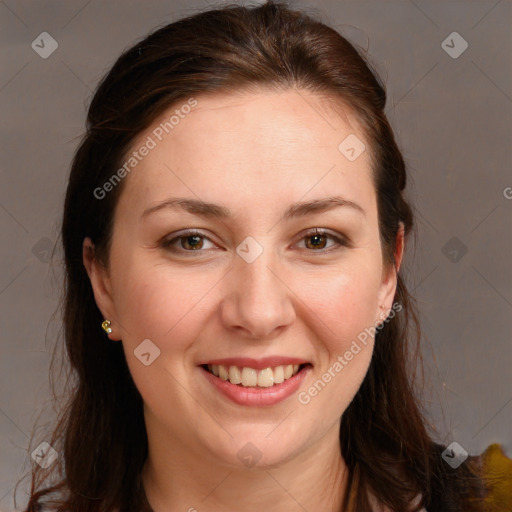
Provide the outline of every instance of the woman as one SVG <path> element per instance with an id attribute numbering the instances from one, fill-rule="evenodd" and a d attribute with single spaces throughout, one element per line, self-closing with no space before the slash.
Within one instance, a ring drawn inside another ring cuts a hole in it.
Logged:
<path id="1" fill-rule="evenodd" d="M 282 4 L 272 2 L 253 8 L 231 6 L 198 14 L 161 28 L 124 53 L 102 81 L 89 108 L 86 133 L 73 162 L 64 211 L 62 235 L 66 261 L 65 339 L 74 378 L 70 400 L 49 443 L 61 457 L 47 469 L 35 466 L 28 511 L 40 510 L 43 503 L 50 510 L 97 511 L 307 510 L 312 511 L 482 511 L 479 499 L 483 492 L 476 463 L 471 457 L 455 470 L 440 457 L 443 450 L 428 435 L 409 371 L 415 364 L 407 354 L 417 354 L 418 324 L 414 305 L 399 272 L 405 246 L 413 228 L 413 212 L 404 197 L 407 171 L 384 112 L 386 97 L 383 86 L 354 47 L 334 30 Z"/>

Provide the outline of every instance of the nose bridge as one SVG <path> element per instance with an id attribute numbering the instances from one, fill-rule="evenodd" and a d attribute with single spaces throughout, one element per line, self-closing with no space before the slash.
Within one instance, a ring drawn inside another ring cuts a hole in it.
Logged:
<path id="1" fill-rule="evenodd" d="M 242 257 L 236 259 L 233 270 L 233 293 L 234 303 L 230 304 L 228 309 L 231 313 L 227 320 L 231 326 L 242 327 L 254 336 L 262 337 L 270 335 L 275 330 L 290 323 L 293 319 L 293 309 L 287 288 L 279 277 L 279 263 L 274 251 L 269 248 L 265 248 L 257 258 L 250 262 Z"/>
<path id="2" fill-rule="evenodd" d="M 261 255 L 253 263 L 238 262 L 237 271 L 240 276 L 240 293 L 246 297 L 251 302 L 255 302 L 263 304 L 275 301 L 283 295 L 279 285 L 280 283 L 275 274 L 273 262 L 274 258 L 270 258 L 267 251 L 266 255 Z"/>

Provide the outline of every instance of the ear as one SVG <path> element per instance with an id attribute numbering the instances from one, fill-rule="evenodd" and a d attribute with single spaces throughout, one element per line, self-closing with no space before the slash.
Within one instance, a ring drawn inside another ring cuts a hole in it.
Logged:
<path id="1" fill-rule="evenodd" d="M 384 266 L 381 285 L 379 292 L 379 298 L 377 315 L 379 323 L 383 321 L 389 314 L 392 307 L 397 285 L 398 274 L 402 261 L 405 245 L 404 228 L 404 224 L 400 221 L 396 241 L 396 248 L 394 256 L 394 266 Z"/>
<path id="2" fill-rule="evenodd" d="M 120 340 L 119 330 L 116 326 L 117 324 L 114 304 L 112 298 L 112 293 L 111 282 L 106 268 L 95 258 L 95 248 L 93 243 L 88 236 L 83 243 L 83 263 L 87 271 L 91 284 L 96 304 L 98 308 L 101 312 L 104 318 L 110 320 L 112 332 L 107 336 L 112 340 Z"/>

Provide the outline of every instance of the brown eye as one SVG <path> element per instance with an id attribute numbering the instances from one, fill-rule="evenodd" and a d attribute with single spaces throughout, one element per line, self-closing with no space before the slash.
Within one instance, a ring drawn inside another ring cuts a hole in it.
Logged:
<path id="1" fill-rule="evenodd" d="M 161 246 L 166 249 L 177 254 L 188 255 L 193 252 L 203 252 L 210 248 L 206 244 L 205 248 L 205 243 L 214 245 L 212 241 L 205 235 L 199 232 L 193 231 L 183 233 L 179 236 L 162 241 Z"/>
<path id="2" fill-rule="evenodd" d="M 203 245 L 202 238 L 204 238 L 198 235 L 188 235 L 190 236 L 179 237 L 178 240 L 184 240 L 181 245 L 183 246 L 181 248 L 194 250 L 201 249 Z"/>
<path id="3" fill-rule="evenodd" d="M 325 246 L 327 242 L 327 238 L 329 238 L 325 235 L 319 234 L 315 234 L 313 235 L 308 235 L 306 238 L 306 245 L 308 248 L 317 249 L 323 249 Z M 312 241 L 310 245 L 309 246 L 307 240 Z"/>
<path id="4" fill-rule="evenodd" d="M 300 240 L 304 241 L 306 249 L 309 249 L 309 252 L 327 253 L 338 248 L 335 246 L 343 246 L 348 247 L 349 243 L 344 237 L 329 233 L 321 229 L 316 229 L 308 233 Z M 329 240 L 334 241 L 334 243 L 327 246 Z"/>

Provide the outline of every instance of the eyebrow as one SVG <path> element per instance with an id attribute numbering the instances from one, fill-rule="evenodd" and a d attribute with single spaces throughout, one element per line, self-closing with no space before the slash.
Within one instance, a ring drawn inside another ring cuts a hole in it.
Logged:
<path id="1" fill-rule="evenodd" d="M 217 204 L 189 198 L 169 198 L 147 209 L 142 213 L 141 218 L 142 219 L 155 212 L 165 209 L 181 209 L 195 215 L 201 216 L 207 218 L 227 219 L 232 217 L 232 213 L 227 207 Z M 312 214 L 325 212 L 340 207 L 347 207 L 362 214 L 366 218 L 366 211 L 358 204 L 339 196 L 335 196 L 304 202 L 299 202 L 290 206 L 284 214 L 281 220 L 287 220 Z"/>

